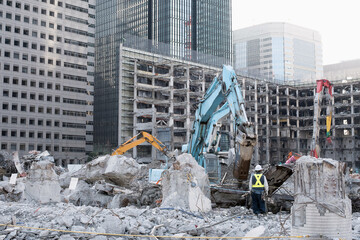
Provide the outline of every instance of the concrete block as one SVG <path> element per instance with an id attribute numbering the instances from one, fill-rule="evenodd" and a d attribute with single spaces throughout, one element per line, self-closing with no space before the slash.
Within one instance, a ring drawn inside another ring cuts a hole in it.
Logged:
<path id="1" fill-rule="evenodd" d="M 55 202 L 60 202 L 61 198 L 60 192 L 61 190 L 58 177 L 54 170 L 54 164 L 48 161 L 40 161 L 38 162 L 33 162 L 30 169 L 28 171 L 27 180 L 25 184 L 25 192 L 29 195 L 31 199 L 42 203 Z"/>
<path id="2" fill-rule="evenodd" d="M 250 230 L 249 233 L 248 231 L 244 237 L 245 238 L 249 240 L 254 239 L 261 238 L 259 237 L 266 236 L 267 234 L 267 229 L 263 226 L 259 226 L 255 228 Z M 251 238 L 252 237 L 254 238 Z"/>
<path id="3" fill-rule="evenodd" d="M 162 181 L 162 187 L 163 199 L 161 207 L 170 207 L 179 208 L 185 210 L 207 212 L 211 210 L 210 191 L 209 192 L 210 187 L 209 180 L 204 168 L 202 168 L 190 154 L 185 153 L 177 157 L 177 161 L 173 165 L 173 166 L 164 173 L 165 175 Z"/>

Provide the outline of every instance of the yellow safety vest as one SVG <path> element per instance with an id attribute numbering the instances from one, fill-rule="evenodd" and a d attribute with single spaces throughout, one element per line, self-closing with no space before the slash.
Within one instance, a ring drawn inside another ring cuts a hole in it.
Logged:
<path id="1" fill-rule="evenodd" d="M 252 188 L 264 188 L 264 184 L 262 183 L 261 182 L 261 176 L 262 178 L 263 174 L 255 174 L 252 176 L 254 176 L 256 180 L 255 185 L 253 182 Z"/>

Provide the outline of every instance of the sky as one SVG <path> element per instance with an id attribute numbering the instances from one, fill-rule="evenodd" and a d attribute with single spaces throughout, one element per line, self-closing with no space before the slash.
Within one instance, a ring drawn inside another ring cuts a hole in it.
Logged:
<path id="1" fill-rule="evenodd" d="M 360 59 L 360 0 L 266 0 L 232 0 L 232 9 L 233 31 L 239 29 L 267 22 L 285 22 L 318 31 L 321 35 L 323 50 L 323 65 L 336 63 L 349 60 Z"/>

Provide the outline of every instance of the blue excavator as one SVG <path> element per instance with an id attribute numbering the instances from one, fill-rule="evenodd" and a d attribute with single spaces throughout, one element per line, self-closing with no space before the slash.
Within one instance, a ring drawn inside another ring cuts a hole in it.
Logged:
<path id="1" fill-rule="evenodd" d="M 248 174 L 253 153 L 253 149 L 257 141 L 257 137 L 254 131 L 254 125 L 248 121 L 245 109 L 245 104 L 235 72 L 231 66 L 224 65 L 222 73 L 217 77 L 215 77 L 198 106 L 195 115 L 195 119 L 191 133 L 191 137 L 187 145 L 184 145 L 182 151 L 190 153 L 197 161 L 197 162 L 207 170 L 218 161 L 218 154 L 221 150 L 219 146 L 221 136 L 221 121 L 226 117 L 231 115 L 231 124 L 233 124 L 233 135 L 229 137 L 235 140 L 235 155 L 233 173 L 233 177 L 241 181 L 247 180 Z M 219 182 L 219 178 L 215 177 L 215 182 Z"/>

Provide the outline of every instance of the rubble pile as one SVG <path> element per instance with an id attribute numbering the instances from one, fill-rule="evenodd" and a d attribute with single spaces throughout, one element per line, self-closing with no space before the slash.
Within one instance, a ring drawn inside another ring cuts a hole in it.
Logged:
<path id="1" fill-rule="evenodd" d="M 38 227 L 45 228 L 44 230 L 39 230 L 4 227 L 0 227 L 0 238 L 10 235 L 17 239 L 38 239 L 57 239 L 62 235 L 68 239 L 77 239 L 80 237 L 85 237 L 82 239 L 123 239 L 118 237 L 101 236 L 86 234 L 55 232 L 45 229 L 54 229 L 87 232 L 105 233 L 138 235 L 139 234 L 147 235 L 151 234 L 159 236 L 170 236 L 174 235 L 181 236 L 218 236 L 226 237 L 251 235 L 254 236 L 260 232 L 260 236 L 266 236 L 279 235 L 281 228 L 277 215 L 270 214 L 260 218 L 249 214 L 249 211 L 243 207 L 236 207 L 228 209 L 219 209 L 200 215 L 194 215 L 184 211 L 155 208 L 138 208 L 131 206 L 114 209 L 109 209 L 87 206 L 75 206 L 72 204 L 61 203 L 49 205 L 36 205 L 30 204 L 26 205 L 15 203 L 1 202 L 0 207 L 0 223 L 14 223 L 31 227 Z M 288 221 L 284 223 L 285 228 L 289 232 L 290 222 Z M 282 218 L 286 218 L 287 213 L 283 213 Z"/>
<path id="2" fill-rule="evenodd" d="M 185 153 L 177 157 L 177 161 L 167 170 L 163 172 L 162 187 L 163 198 L 161 207 L 179 207 L 187 210 L 194 211 L 207 212 L 211 210 L 210 191 L 210 183 L 204 168 L 202 168 L 190 154 Z"/>
<path id="3" fill-rule="evenodd" d="M 285 236 L 290 234 L 291 223 L 286 212 L 264 216 L 254 216 L 245 207 L 235 207 L 227 209 L 217 209 L 201 215 L 193 215 L 177 209 L 172 210 L 157 208 L 139 208 L 132 206 L 114 209 L 110 209 L 87 206 L 75 206 L 71 204 L 62 203 L 43 205 L 0 202 L 0 223 L 7 223 L 38 228 L 43 228 L 42 230 L 7 227 L 0 227 L 0 239 L 9 238 L 33 240 L 31 239 L 95 239 L 99 240 L 114 239 L 125 239 L 118 236 L 100 236 L 83 233 L 72 233 L 53 231 L 47 229 L 54 229 L 71 231 L 118 234 L 169 236 L 206 236 L 229 237 L 256 237 Z M 360 214 L 356 213 L 353 217 L 353 237 L 357 240 L 360 236 Z"/>
<path id="4" fill-rule="evenodd" d="M 177 157 L 177 161 L 167 170 L 162 175 L 161 185 L 148 183 L 149 166 L 139 165 L 133 158 L 122 156 L 102 156 L 86 164 L 79 171 L 67 172 L 62 168 L 54 166 L 50 155 L 35 152 L 19 159 L 21 167 L 26 170 L 26 176 L 17 178 L 16 184 L 11 184 L 6 176 L 0 184 L 0 224 L 20 225 L 42 229 L 28 229 L 0 225 L 0 239 L 95 239 L 99 240 L 110 239 L 125 239 L 119 236 L 94 235 L 86 233 L 77 233 L 53 231 L 51 229 L 71 231 L 104 233 L 142 235 L 196 236 L 243 237 L 280 236 L 289 235 L 291 231 L 291 219 L 288 212 L 270 213 L 266 216 L 255 216 L 245 207 L 237 206 L 225 209 L 213 208 L 210 198 L 210 184 L 204 169 L 198 165 L 194 158 L 188 154 L 183 154 Z M 353 218 L 353 237 L 360 238 L 360 213 L 354 213 Z M 290 177 L 283 187 L 286 193 L 294 193 L 294 179 Z M 69 188 L 70 182 L 76 178 L 77 184 L 75 188 Z"/>
<path id="5" fill-rule="evenodd" d="M 4 175 L 8 175 L 11 173 L 16 172 L 16 168 L 14 162 L 13 163 L 13 158 L 12 154 L 8 153 L 9 152 L 3 151 L 1 149 L 0 154 L 0 177 L 3 177 Z"/>
<path id="6" fill-rule="evenodd" d="M 352 208 L 353 212 L 360 212 L 360 174 L 356 174 L 358 173 L 354 174 L 350 174 L 348 180 L 347 178 L 347 183 L 349 195 L 348 195 L 352 202 Z"/>

